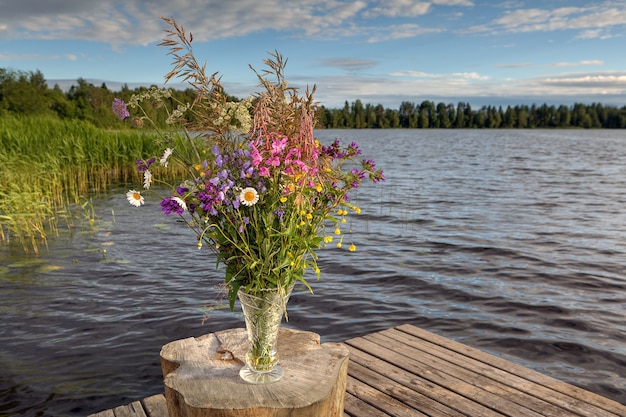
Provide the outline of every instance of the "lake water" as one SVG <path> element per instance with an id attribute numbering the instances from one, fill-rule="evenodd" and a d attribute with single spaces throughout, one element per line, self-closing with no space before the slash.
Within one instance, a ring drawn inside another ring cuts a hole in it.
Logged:
<path id="1" fill-rule="evenodd" d="M 313 282 L 314 296 L 298 286 L 289 303 L 289 327 L 318 332 L 324 341 L 340 341 L 407 322 L 500 356 L 626 404 L 626 131 L 532 130 L 343 130 L 317 132 L 322 141 L 335 138 L 359 143 L 366 157 L 373 157 L 386 172 L 386 183 L 366 186 L 353 196 L 363 213 L 349 217 L 357 252 L 329 248 L 321 252 L 322 280 Z M 36 257 L 25 257 L 18 248 L 0 247 L 0 416 L 82 416 L 162 392 L 159 348 L 170 341 L 244 325 L 240 312 L 205 308 L 225 301 L 218 288 L 222 278 L 209 251 L 197 251 L 193 234 L 161 213 L 156 196 L 139 210 L 127 204 L 122 187 L 94 202 L 100 220 L 94 225 L 50 241 L 49 250 Z"/>

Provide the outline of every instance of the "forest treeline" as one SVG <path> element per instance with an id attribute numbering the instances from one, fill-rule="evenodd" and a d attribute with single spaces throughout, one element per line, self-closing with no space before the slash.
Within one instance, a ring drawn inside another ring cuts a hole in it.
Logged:
<path id="1" fill-rule="evenodd" d="M 374 105 L 356 100 L 350 104 L 347 100 L 342 108 L 327 108 L 322 105 L 317 114 L 320 128 L 486 128 L 626 128 L 626 106 L 606 106 L 600 103 L 565 105 L 543 105 L 487 106 L 473 109 L 469 103 L 460 102 L 456 104 L 424 100 L 419 103 L 403 101 L 397 109 L 386 108 L 380 104 Z M 41 71 L 19 71 L 0 68 L 0 116 L 7 113 L 18 115 L 47 115 L 65 119 L 76 119 L 88 121 L 99 127 L 118 128 L 130 125 L 119 120 L 110 109 L 114 96 L 128 101 L 132 95 L 144 91 L 145 87 L 131 89 L 124 85 L 120 91 L 111 91 L 104 83 L 98 87 L 80 78 L 70 89 L 64 91 L 57 85 L 50 89 Z M 196 93 L 191 89 L 173 91 L 174 99 L 184 102 L 192 102 Z M 166 115 L 148 107 L 148 115 L 160 125 L 164 125 Z"/>

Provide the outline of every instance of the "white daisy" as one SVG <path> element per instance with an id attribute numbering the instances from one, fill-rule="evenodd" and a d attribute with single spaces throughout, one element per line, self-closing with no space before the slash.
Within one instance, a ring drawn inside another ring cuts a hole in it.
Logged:
<path id="1" fill-rule="evenodd" d="M 239 195 L 239 200 L 240 198 L 241 203 L 247 206 L 251 206 L 257 203 L 259 199 L 259 195 L 257 191 L 253 188 L 251 187 L 247 187 L 242 190 Z"/>
<path id="2" fill-rule="evenodd" d="M 173 152 L 173 148 L 166 148 L 163 155 L 160 160 L 160 164 L 165 167 L 167 167 L 168 163 L 168 159 L 172 154 Z"/>
<path id="3" fill-rule="evenodd" d="M 126 194 L 127 199 L 130 204 L 136 207 L 139 207 L 144 204 L 144 198 L 139 191 L 133 190 L 129 190 Z"/>
<path id="4" fill-rule="evenodd" d="M 151 172 L 149 170 L 145 170 L 147 171 L 144 171 L 144 181 L 143 185 L 145 189 L 149 189 L 153 179 Z"/>

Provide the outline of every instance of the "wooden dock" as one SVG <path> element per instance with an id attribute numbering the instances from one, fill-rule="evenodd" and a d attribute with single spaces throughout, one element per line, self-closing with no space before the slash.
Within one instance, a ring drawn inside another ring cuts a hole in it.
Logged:
<path id="1" fill-rule="evenodd" d="M 350 351 L 350 358 L 344 416 L 349 417 L 456 417 L 565 417 L 626 417 L 626 406 L 614 401 L 465 345 L 407 324 L 345 341 Z M 95 414 L 89 417 L 168 417 L 164 395 L 160 394 Z"/>

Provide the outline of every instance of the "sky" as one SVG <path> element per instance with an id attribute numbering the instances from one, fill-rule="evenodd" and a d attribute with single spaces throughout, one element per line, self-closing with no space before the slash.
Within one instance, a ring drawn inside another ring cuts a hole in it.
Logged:
<path id="1" fill-rule="evenodd" d="M 286 77 L 293 87 L 317 86 L 316 100 L 326 107 L 337 108 L 355 100 L 396 109 L 404 100 L 418 104 L 425 100 L 455 104 L 461 101 L 476 106 L 490 105 L 599 103 L 620 106 L 626 105 L 626 1 L 532 0 L 359 0 L 353 1 L 329 0 L 0 0 L 0 68 L 25 71 L 41 71 L 48 82 L 65 87 L 81 78 L 98 85 L 105 81 L 110 90 L 118 90 L 123 85 L 161 85 L 172 64 L 167 48 L 156 45 L 164 38 L 167 25 L 160 17 L 172 17 L 193 36 L 193 51 L 198 61 L 207 65 L 207 73 L 219 72 L 227 93 L 243 98 L 259 90 L 257 80 L 249 65 L 260 71 L 269 51 L 277 51 L 288 59 Z M 181 86 L 173 80 L 172 87 Z"/>

